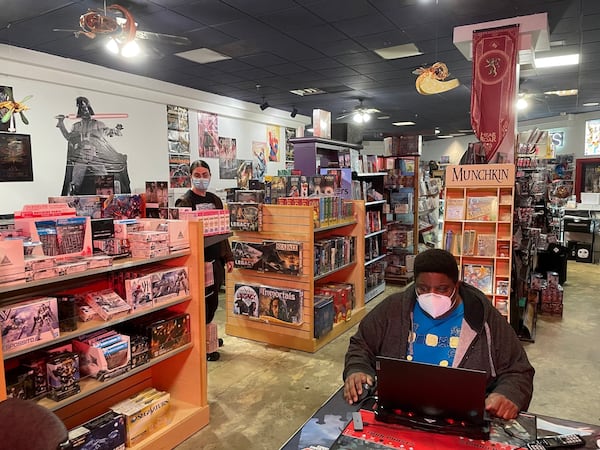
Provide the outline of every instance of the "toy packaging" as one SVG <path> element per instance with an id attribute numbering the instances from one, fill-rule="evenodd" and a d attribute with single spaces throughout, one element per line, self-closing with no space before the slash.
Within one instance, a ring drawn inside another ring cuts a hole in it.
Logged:
<path id="1" fill-rule="evenodd" d="M 69 431 L 69 439 L 73 450 L 102 449 L 103 450 L 124 450 L 126 433 L 124 416 L 113 411 L 109 411 L 104 414 L 89 421 L 80 426 Z"/>
<path id="2" fill-rule="evenodd" d="M 46 366 L 48 379 L 49 397 L 56 401 L 60 401 L 80 392 L 80 387 L 79 382 L 80 378 L 79 365 L 79 358 L 76 353 L 68 352 L 60 352 L 49 356 Z"/>

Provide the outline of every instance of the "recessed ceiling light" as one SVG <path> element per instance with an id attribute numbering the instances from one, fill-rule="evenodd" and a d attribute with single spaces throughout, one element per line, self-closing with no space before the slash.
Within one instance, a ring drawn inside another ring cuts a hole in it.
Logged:
<path id="1" fill-rule="evenodd" d="M 424 54 L 412 43 L 408 43 L 410 44 L 406 44 L 389 47 L 382 48 L 373 50 L 374 52 L 384 59 L 396 59 L 409 57 Z"/>
<path id="2" fill-rule="evenodd" d="M 299 89 L 291 90 L 290 92 L 297 95 L 301 96 L 305 96 L 323 94 L 327 93 L 327 92 L 319 88 L 302 88 L 304 89 Z"/>
<path id="3" fill-rule="evenodd" d="M 560 90 L 550 91 L 546 91 L 543 93 L 547 95 L 568 96 L 573 96 L 578 94 L 578 89 L 571 89 L 567 90 Z"/>
<path id="4" fill-rule="evenodd" d="M 475 132 L 471 129 L 459 129 L 458 132 L 463 133 L 473 133 Z"/>
<path id="5" fill-rule="evenodd" d="M 437 138 L 442 139 L 446 139 L 455 137 L 452 135 L 437 135 Z"/>
<path id="6" fill-rule="evenodd" d="M 179 53 L 175 53 L 175 55 L 180 57 L 201 64 L 205 64 L 225 60 L 231 59 L 231 57 L 207 48 L 198 48 L 200 49 L 191 50 Z"/>
<path id="7" fill-rule="evenodd" d="M 410 126 L 415 125 L 415 122 L 409 121 L 405 121 L 403 122 L 396 122 L 392 123 L 392 125 L 397 126 Z"/>
<path id="8" fill-rule="evenodd" d="M 583 103 L 582 106 L 586 107 L 599 106 L 600 104 L 599 102 L 585 102 L 587 103 Z"/>
<path id="9" fill-rule="evenodd" d="M 378 120 L 383 120 L 388 119 L 391 117 L 388 115 L 382 115 L 377 117 Z"/>
<path id="10" fill-rule="evenodd" d="M 535 58 L 534 64 L 536 68 L 544 68 L 562 66 L 579 64 L 579 54 L 571 54 L 567 55 L 557 56 L 542 58 Z"/>

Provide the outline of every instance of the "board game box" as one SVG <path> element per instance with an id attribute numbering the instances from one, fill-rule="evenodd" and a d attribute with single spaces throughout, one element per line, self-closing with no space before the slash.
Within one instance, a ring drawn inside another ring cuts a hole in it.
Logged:
<path id="1" fill-rule="evenodd" d="M 263 270 L 263 256 L 264 246 L 262 242 L 231 241 L 231 246 L 234 257 L 234 267 L 239 268 L 261 271 Z"/>
<path id="2" fill-rule="evenodd" d="M 279 321 L 287 323 L 299 324 L 303 322 L 302 310 L 303 302 L 303 291 L 294 289 L 286 289 L 267 286 L 259 286 L 259 317 L 264 318 L 270 321 Z"/>
<path id="3" fill-rule="evenodd" d="M 227 204 L 230 214 L 230 229 L 238 231 L 261 231 L 262 227 L 262 204 L 250 202 L 231 202 Z"/>
<path id="4" fill-rule="evenodd" d="M 280 241 L 272 240 L 263 242 L 263 270 L 266 272 L 272 272 L 293 275 L 301 275 L 302 271 L 302 243 L 291 241 Z"/>
<path id="5" fill-rule="evenodd" d="M 259 294 L 260 286 L 256 285 L 251 285 L 239 283 L 236 283 L 234 289 L 233 313 L 237 315 L 244 315 L 250 317 L 259 317 Z"/>

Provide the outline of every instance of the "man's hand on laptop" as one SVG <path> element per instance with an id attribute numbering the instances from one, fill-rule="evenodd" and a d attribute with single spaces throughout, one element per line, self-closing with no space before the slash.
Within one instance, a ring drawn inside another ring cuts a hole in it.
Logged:
<path id="1" fill-rule="evenodd" d="M 349 404 L 353 404 L 365 397 L 363 395 L 368 388 L 363 387 L 367 384 L 370 389 L 374 384 L 374 380 L 372 376 L 361 372 L 357 372 L 349 375 L 346 379 L 344 385 L 344 398 Z"/>
<path id="2" fill-rule="evenodd" d="M 518 416 L 519 408 L 513 402 L 503 395 L 498 393 L 491 393 L 486 397 L 485 406 L 486 410 L 492 415 L 506 420 L 510 419 L 514 419 Z"/>

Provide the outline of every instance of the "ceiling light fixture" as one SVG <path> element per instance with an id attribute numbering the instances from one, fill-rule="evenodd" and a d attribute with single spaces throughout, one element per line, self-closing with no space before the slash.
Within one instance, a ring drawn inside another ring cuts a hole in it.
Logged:
<path id="1" fill-rule="evenodd" d="M 579 54 L 571 54 L 567 55 L 557 56 L 541 58 L 537 58 L 533 61 L 536 68 L 544 68 L 560 66 L 573 65 L 579 64 Z"/>
<path id="2" fill-rule="evenodd" d="M 599 106 L 600 104 L 599 102 L 585 102 L 587 103 L 583 103 L 582 106 L 587 107 Z"/>
<path id="3" fill-rule="evenodd" d="M 569 89 L 567 90 L 563 90 L 545 91 L 544 94 L 547 95 L 568 96 L 573 96 L 578 94 L 578 89 Z"/>
<path id="4" fill-rule="evenodd" d="M 526 99 L 522 97 L 518 99 L 516 105 L 517 110 L 521 111 L 527 108 L 528 107 L 528 103 Z"/>
<path id="5" fill-rule="evenodd" d="M 357 123 L 365 123 L 369 121 L 370 121 L 371 117 L 370 113 L 358 111 L 353 115 L 353 120 Z"/>
<path id="6" fill-rule="evenodd" d="M 402 122 L 393 122 L 392 125 L 397 126 L 410 126 L 415 125 L 415 122 L 411 121 L 406 121 Z"/>
<path id="7" fill-rule="evenodd" d="M 298 109 L 295 107 L 294 106 L 291 112 L 290 115 L 292 118 L 295 118 L 298 112 Z"/>

